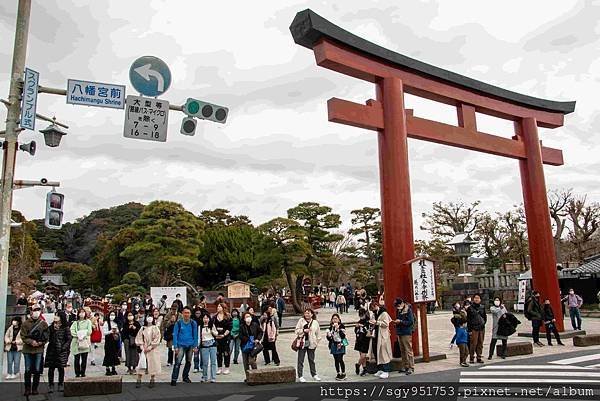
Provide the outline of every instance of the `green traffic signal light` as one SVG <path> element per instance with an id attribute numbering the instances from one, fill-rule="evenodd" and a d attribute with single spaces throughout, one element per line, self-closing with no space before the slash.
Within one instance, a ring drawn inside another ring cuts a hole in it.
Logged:
<path id="1" fill-rule="evenodd" d="M 188 112 L 191 114 L 197 114 L 200 108 L 200 104 L 196 101 L 189 101 L 187 105 Z"/>

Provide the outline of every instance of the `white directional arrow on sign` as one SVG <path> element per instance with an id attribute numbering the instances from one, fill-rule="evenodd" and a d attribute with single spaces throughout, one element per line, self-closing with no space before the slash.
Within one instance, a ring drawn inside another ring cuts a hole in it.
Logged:
<path id="1" fill-rule="evenodd" d="M 164 79 L 162 75 L 157 71 L 151 69 L 151 64 L 149 63 L 134 69 L 134 71 L 140 75 L 143 78 L 148 81 L 150 81 L 150 77 L 154 77 L 157 81 L 157 92 L 164 92 Z"/>

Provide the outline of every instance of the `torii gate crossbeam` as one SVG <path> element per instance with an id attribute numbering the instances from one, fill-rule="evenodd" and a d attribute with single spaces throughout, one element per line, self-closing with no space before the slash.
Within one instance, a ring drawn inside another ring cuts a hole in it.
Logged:
<path id="1" fill-rule="evenodd" d="M 331 121 L 377 131 L 378 137 L 383 236 L 385 303 L 388 310 L 392 311 L 394 298 L 400 296 L 412 300 L 410 267 L 406 262 L 414 258 L 414 249 L 407 138 L 414 138 L 515 159 L 519 162 L 528 232 L 533 285 L 542 295 L 550 299 L 554 310 L 561 310 L 553 240 L 547 198 L 543 164 L 558 166 L 563 164 L 562 150 L 542 146 L 538 136 L 538 127 L 555 128 L 563 125 L 564 115 L 574 111 L 575 102 L 560 102 L 536 98 L 509 91 L 416 60 L 376 45 L 346 31 L 307 9 L 297 14 L 290 27 L 295 42 L 314 51 L 317 65 L 376 84 L 377 99 L 368 101 L 363 105 L 335 98 L 328 100 L 328 117 Z M 404 107 L 404 92 L 456 107 L 458 122 L 457 126 L 417 117 Z M 477 131 L 476 112 L 514 121 L 515 131 L 512 139 Z M 413 347 L 418 355 L 418 336 L 416 330 L 413 336 Z M 563 331 L 562 314 L 557 314 L 557 327 Z"/>

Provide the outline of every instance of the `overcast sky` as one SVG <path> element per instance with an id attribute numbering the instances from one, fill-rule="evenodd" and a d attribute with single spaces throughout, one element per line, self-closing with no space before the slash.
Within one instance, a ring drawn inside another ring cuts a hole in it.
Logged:
<path id="1" fill-rule="evenodd" d="M 568 187 L 600 201 L 600 114 L 598 110 L 600 89 L 600 2 L 567 0 L 553 1 L 305 1 L 105 1 L 33 0 L 27 66 L 40 72 L 40 84 L 64 89 L 69 78 L 127 85 L 128 94 L 136 94 L 128 81 L 128 68 L 139 55 L 156 55 L 169 64 L 173 78 L 170 90 L 161 97 L 180 105 L 190 96 L 228 106 L 231 111 L 226 125 L 201 121 L 196 135 L 188 138 L 179 133 L 183 113 L 170 113 L 168 140 L 162 143 L 123 138 L 123 110 L 67 105 L 63 96 L 39 95 L 38 112 L 54 116 L 71 126 L 58 149 L 45 147 L 41 133 L 26 131 L 20 135 L 20 142 L 38 141 L 36 157 L 18 153 L 16 179 L 38 179 L 43 177 L 61 182 L 60 192 L 66 194 L 66 220 L 71 221 L 97 209 L 134 201 L 145 203 L 158 199 L 177 201 L 193 212 L 220 207 L 249 216 L 257 225 L 284 213 L 301 201 L 319 201 L 341 214 L 347 228 L 351 209 L 380 205 L 376 134 L 372 132 L 327 122 L 326 99 L 335 96 L 358 102 L 375 97 L 373 85 L 316 66 L 312 51 L 294 44 L 288 27 L 297 12 L 309 8 L 342 27 L 381 46 L 461 74 L 528 95 L 556 100 L 577 100 L 576 111 L 565 118 L 565 127 L 539 132 L 544 145 L 564 149 L 565 166 L 545 168 L 548 189 Z M 483 209 L 502 211 L 522 202 L 517 161 L 410 139 L 410 168 L 416 239 L 425 236 L 418 230 L 421 213 L 429 209 L 433 201 L 481 200 Z M 0 96 L 7 97 L 17 1 L 0 1 Z M 13 205 L 29 219 L 43 218 L 46 188 L 16 190 Z M 455 110 L 407 95 L 406 104 L 419 115 L 456 124 Z M 479 118 L 479 131 L 512 137 L 512 124 L 492 118 Z M 48 125 L 38 120 L 38 129 Z"/>

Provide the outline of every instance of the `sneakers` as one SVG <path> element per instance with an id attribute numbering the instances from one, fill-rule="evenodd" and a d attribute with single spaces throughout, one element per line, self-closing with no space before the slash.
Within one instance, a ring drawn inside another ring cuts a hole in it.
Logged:
<path id="1" fill-rule="evenodd" d="M 374 375 L 374 376 L 379 377 L 385 372 L 381 371 L 377 371 Z"/>
<path id="2" fill-rule="evenodd" d="M 449 349 L 452 350 L 453 349 L 454 343 L 450 343 L 449 345 Z"/>
<path id="3" fill-rule="evenodd" d="M 224 375 L 228 375 L 230 374 L 230 370 L 227 368 L 225 368 L 222 373 Z"/>
<path id="4" fill-rule="evenodd" d="M 539 342 L 535 342 L 535 344 L 539 347 L 543 347 L 544 345 L 544 344 L 538 341 Z"/>
<path id="5" fill-rule="evenodd" d="M 222 368 L 218 368 L 217 372 L 216 373 L 217 375 L 221 375 L 223 371 L 222 372 Z"/>
<path id="6" fill-rule="evenodd" d="M 360 374 L 361 377 L 363 377 L 367 375 L 367 371 L 364 367 L 362 371 Z"/>
<path id="7" fill-rule="evenodd" d="M 314 375 L 313 378 L 314 380 L 320 382 L 321 380 L 321 379 L 318 375 Z"/>
<path id="8" fill-rule="evenodd" d="M 485 362 L 481 359 L 477 359 L 477 363 L 483 364 Z"/>
<path id="9" fill-rule="evenodd" d="M 184 377 L 183 382 L 188 383 L 192 383 L 189 377 L 187 378 L 185 378 Z"/>
<path id="10" fill-rule="evenodd" d="M 172 366 L 169 362 L 168 364 L 167 362 L 166 367 L 171 367 Z"/>
<path id="11" fill-rule="evenodd" d="M 337 373 L 335 379 L 337 380 L 341 380 L 341 378 L 339 377 L 341 377 L 340 373 Z"/>
<path id="12" fill-rule="evenodd" d="M 389 373 L 387 372 L 382 372 L 382 374 L 378 377 L 381 379 L 387 379 L 389 377 Z"/>
<path id="13" fill-rule="evenodd" d="M 199 371 L 199 369 L 195 369 L 194 368 L 193 373 L 198 373 Z"/>
<path id="14" fill-rule="evenodd" d="M 346 379 L 346 375 L 345 373 L 341 373 L 340 376 L 340 380 L 344 380 Z"/>
<path id="15" fill-rule="evenodd" d="M 303 377 L 299 377 L 298 380 L 298 382 L 303 383 L 307 382 L 305 381 L 307 380 Z"/>
<path id="16" fill-rule="evenodd" d="M 468 367 L 471 365 L 467 364 L 469 363 L 464 362 L 460 363 L 460 366 L 463 367 Z"/>
<path id="17" fill-rule="evenodd" d="M 414 369 L 412 368 L 408 368 L 407 370 L 406 368 L 405 374 L 407 375 L 411 375 L 414 371 Z"/>

